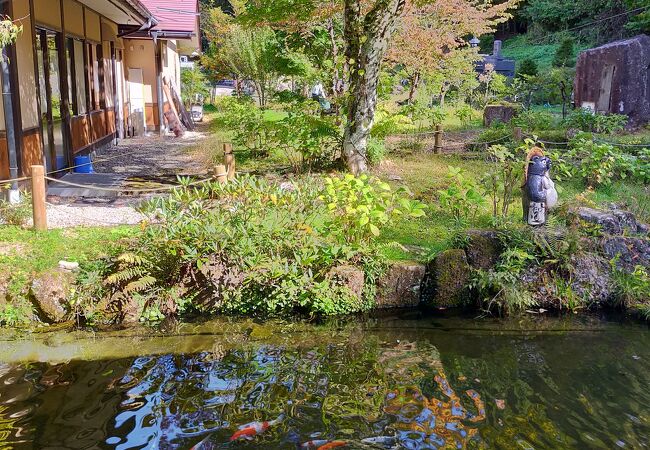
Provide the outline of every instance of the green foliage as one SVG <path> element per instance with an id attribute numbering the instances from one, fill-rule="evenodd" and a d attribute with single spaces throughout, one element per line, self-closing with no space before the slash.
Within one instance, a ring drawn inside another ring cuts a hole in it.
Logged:
<path id="1" fill-rule="evenodd" d="M 0 22 L 0 48 L 3 48 L 15 42 L 19 34 L 23 31 L 23 25 L 18 25 L 7 16 L 2 16 Z"/>
<path id="2" fill-rule="evenodd" d="M 570 38 L 564 38 L 561 43 L 555 54 L 552 65 L 559 68 L 562 67 L 572 67 L 575 65 L 574 54 L 574 40 Z"/>
<path id="3" fill-rule="evenodd" d="M 527 58 L 520 62 L 520 64 L 517 70 L 517 77 L 530 76 L 537 76 L 539 71 L 537 63 L 533 59 Z"/>
<path id="4" fill-rule="evenodd" d="M 232 134 L 232 140 L 236 147 L 240 149 L 245 149 L 251 152 L 255 156 L 264 156 L 268 155 L 269 149 L 269 142 L 271 138 L 272 128 L 271 124 L 264 120 L 263 111 L 255 106 L 251 99 L 245 98 L 221 97 L 215 104 L 219 114 L 217 118 Z"/>
<path id="5" fill-rule="evenodd" d="M 632 16 L 628 24 L 626 24 L 626 28 L 634 32 L 641 32 L 648 33 L 650 30 L 650 9 L 647 8 Z M 643 8 L 648 6 L 647 0 L 626 0 L 625 2 L 629 9 L 633 10 L 637 10 L 639 8 Z"/>
<path id="6" fill-rule="evenodd" d="M 618 148 L 606 143 L 598 143 L 581 138 L 571 143 L 571 147 L 567 152 L 552 155 L 559 170 L 558 173 L 561 178 L 580 177 L 589 187 L 608 186 L 616 179 L 624 179 L 630 177 L 642 182 L 648 182 L 650 171 L 650 151 L 643 150 L 637 155 L 626 154 Z"/>
<path id="7" fill-rule="evenodd" d="M 25 226 L 32 216 L 32 211 L 31 192 L 25 191 L 20 193 L 20 200 L 16 205 L 4 200 L 0 200 L 0 224 L 20 226 Z M 2 191 L 0 188 L 0 194 Z"/>
<path id="8" fill-rule="evenodd" d="M 327 232 L 341 241 L 356 245 L 367 245 L 372 238 L 379 236 L 381 227 L 385 226 L 396 217 L 405 215 L 414 218 L 423 217 L 425 213 L 423 204 L 412 201 L 401 195 L 402 191 L 394 192 L 388 183 L 363 175 L 357 177 L 347 175 L 341 178 L 325 178 L 325 189 L 323 194 L 319 197 L 326 205 L 329 211 L 329 216 L 325 223 Z"/>
<path id="9" fill-rule="evenodd" d="M 504 219 L 508 218 L 510 206 L 517 196 L 523 173 L 523 167 L 521 163 L 521 153 L 518 155 L 507 147 L 502 145 L 496 145 L 489 148 L 488 152 L 490 163 L 490 168 L 481 179 L 481 183 L 485 193 L 491 200 L 493 217 L 500 217 Z"/>
<path id="10" fill-rule="evenodd" d="M 496 121 L 491 124 L 489 128 L 484 129 L 475 139 L 470 145 L 475 150 L 484 150 L 487 145 L 492 145 L 497 143 L 504 144 L 512 142 L 513 136 L 512 130 L 508 125 L 498 121 Z"/>
<path id="11" fill-rule="evenodd" d="M 368 142 L 366 153 L 368 160 L 369 164 L 373 166 L 377 166 L 385 158 L 387 151 L 385 144 L 383 140 L 371 137 Z"/>
<path id="12" fill-rule="evenodd" d="M 616 288 L 616 293 L 618 301 L 623 305 L 627 307 L 637 307 L 643 310 L 650 311 L 650 275 L 648 271 L 645 267 L 638 265 L 632 273 L 628 273 L 618 270 L 614 261 L 612 261 L 612 266 Z M 650 319 L 650 315 L 646 315 L 646 318 Z"/>
<path id="13" fill-rule="evenodd" d="M 185 105 L 189 108 L 194 103 L 196 103 L 199 97 L 204 97 L 209 94 L 209 90 L 206 76 L 196 64 L 193 68 L 181 68 L 181 91 Z"/>
<path id="14" fill-rule="evenodd" d="M 465 103 L 461 103 L 463 104 L 456 108 L 454 114 L 461 122 L 464 127 L 468 126 L 474 114 L 474 110 L 471 105 Z"/>
<path id="15" fill-rule="evenodd" d="M 595 114 L 587 109 L 578 109 L 569 116 L 566 121 L 566 125 L 570 128 L 574 128 L 586 132 L 590 132 L 610 134 L 622 130 L 628 122 L 628 117 L 624 115 L 614 114 Z"/>
<path id="16" fill-rule="evenodd" d="M 282 150 L 296 172 L 305 171 L 310 171 L 315 168 L 326 168 L 331 166 L 338 156 L 341 141 L 340 130 L 335 122 L 335 118 L 331 116 L 321 116 L 319 103 L 307 101 L 295 104 L 287 109 L 286 117 L 274 123 L 270 131 L 267 145 Z"/>
<path id="17" fill-rule="evenodd" d="M 462 168 L 450 166 L 446 177 L 449 185 L 446 189 L 438 191 L 440 206 L 443 210 L 452 215 L 457 224 L 465 223 L 469 219 L 475 217 L 479 209 L 487 204 L 486 200 L 480 193 L 476 182 L 473 177 L 467 174 Z"/>
<path id="18" fill-rule="evenodd" d="M 273 314 L 303 313 L 315 315 L 348 313 L 368 309 L 374 300 L 367 295 L 361 300 L 354 296 L 331 270 L 344 264 L 363 267 L 369 280 L 374 279 L 381 264 L 371 237 L 400 214 L 417 216 L 422 213 L 422 207 L 391 191 L 390 187 L 370 177 L 328 178 L 324 187 L 312 181 L 280 185 L 258 178 L 244 177 L 226 185 L 207 183 L 200 188 L 180 187 L 168 197 L 151 200 L 142 210 L 151 217 L 151 221 L 128 254 L 117 261 L 116 271 L 107 278 L 107 283 L 119 282 L 117 290 L 127 296 L 126 288 L 145 299 L 144 312 L 150 307 L 154 318 L 163 308 L 160 298 L 172 298 L 186 310 L 190 309 L 208 313 L 223 312 Z M 171 289 L 183 294 L 170 295 Z"/>
<path id="19" fill-rule="evenodd" d="M 554 116 L 550 112 L 544 111 L 537 111 L 528 109 L 521 112 L 512 120 L 512 125 L 516 127 L 520 127 L 525 131 L 532 132 L 550 130 L 556 126 L 556 122 Z"/>

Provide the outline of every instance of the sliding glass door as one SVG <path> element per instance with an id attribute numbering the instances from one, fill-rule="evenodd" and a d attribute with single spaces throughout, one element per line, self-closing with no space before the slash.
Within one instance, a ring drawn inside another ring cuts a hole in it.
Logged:
<path id="1" fill-rule="evenodd" d="M 60 33 L 42 29 L 36 29 L 36 39 L 40 93 L 41 124 L 48 171 L 58 170 L 67 167 L 68 163 L 64 137 L 64 116 L 62 106 L 62 85 L 60 53 L 61 38 Z"/>

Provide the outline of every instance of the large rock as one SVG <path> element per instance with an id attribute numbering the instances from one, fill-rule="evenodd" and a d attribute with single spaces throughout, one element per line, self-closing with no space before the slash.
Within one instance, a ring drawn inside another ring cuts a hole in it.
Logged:
<path id="1" fill-rule="evenodd" d="M 468 262 L 465 250 L 459 249 L 451 249 L 441 253 L 428 265 L 426 279 L 424 287 L 423 299 L 433 306 L 438 308 L 457 307 L 461 306 L 465 303 L 471 274 L 471 268 Z"/>
<path id="2" fill-rule="evenodd" d="M 381 309 L 386 308 L 396 308 L 415 307 L 419 305 L 421 296 L 421 289 L 426 269 L 424 265 L 414 262 L 400 262 L 392 265 L 383 276 L 379 279 L 377 290 L 376 307 Z"/>
<path id="3" fill-rule="evenodd" d="M 574 221 L 581 221 L 600 226 L 604 233 L 617 236 L 625 233 L 630 234 L 647 234 L 648 231 L 646 226 L 638 222 L 632 213 L 616 209 L 610 210 L 603 210 L 585 207 L 580 207 L 569 212 L 570 218 Z"/>
<path id="4" fill-rule="evenodd" d="M 73 292 L 73 287 L 75 276 L 69 272 L 58 269 L 49 271 L 41 275 L 32 281 L 30 292 L 32 300 L 43 319 L 50 323 L 59 323 L 64 321 L 69 313 L 69 306 L 68 302 Z"/>
<path id="5" fill-rule="evenodd" d="M 504 123 L 509 123 L 513 119 L 517 112 L 517 109 L 512 105 L 487 105 L 484 110 L 483 118 L 484 126 L 488 127 L 494 122 L 498 121 Z"/>
<path id="6" fill-rule="evenodd" d="M 603 304 L 608 302 L 613 298 L 615 286 L 611 274 L 611 268 L 608 260 L 598 255 L 592 254 L 583 254 L 571 256 L 572 275 L 571 287 L 574 293 L 579 297 L 591 303 L 598 303 Z"/>
<path id="7" fill-rule="evenodd" d="M 467 233 L 467 240 L 466 253 L 468 262 L 472 268 L 487 270 L 493 268 L 496 264 L 502 252 L 502 245 L 497 232 L 493 230 L 469 230 Z"/>
<path id="8" fill-rule="evenodd" d="M 361 302 L 363 294 L 365 279 L 365 275 L 363 270 L 357 267 L 349 265 L 343 265 L 331 269 L 327 277 L 336 281 L 348 289 L 353 295 L 357 299 Z"/>
<path id="9" fill-rule="evenodd" d="M 650 238 L 614 236 L 603 238 L 601 242 L 601 249 L 603 253 L 608 260 L 615 260 L 617 269 L 630 273 L 634 271 L 636 266 L 642 266 L 650 270 Z"/>

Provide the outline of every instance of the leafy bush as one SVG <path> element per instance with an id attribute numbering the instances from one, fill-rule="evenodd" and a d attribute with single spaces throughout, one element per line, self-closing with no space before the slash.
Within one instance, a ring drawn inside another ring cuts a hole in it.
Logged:
<path id="1" fill-rule="evenodd" d="M 627 273 L 617 270 L 615 262 L 613 260 L 612 265 L 616 287 L 616 293 L 619 301 L 627 307 L 639 307 L 641 303 L 650 301 L 650 274 L 646 268 L 642 266 L 636 266 L 632 273 Z"/>
<path id="2" fill-rule="evenodd" d="M 269 139 L 269 145 L 282 150 L 291 163 L 295 171 L 301 171 L 327 167 L 331 165 L 337 157 L 341 144 L 340 130 L 335 123 L 333 117 L 321 116 L 318 103 L 310 101 L 295 104 L 287 110 L 288 114 L 284 119 L 274 123 Z"/>
<path id="3" fill-rule="evenodd" d="M 570 128 L 575 128 L 586 132 L 590 132 L 610 134 L 623 129 L 628 121 L 627 115 L 611 114 L 606 114 L 594 113 L 587 109 L 582 108 L 575 111 L 567 118 L 566 125 Z"/>
<path id="4" fill-rule="evenodd" d="M 490 127 L 481 132 L 469 146 L 475 151 L 484 150 L 487 146 L 499 143 L 502 144 L 506 144 L 512 142 L 513 137 L 511 128 L 506 124 L 496 121 L 491 124 Z"/>
<path id="5" fill-rule="evenodd" d="M 438 191 L 440 206 L 444 211 L 451 214 L 458 224 L 465 223 L 469 217 L 475 217 L 479 209 L 486 204 L 486 200 L 480 193 L 473 177 L 467 175 L 463 169 L 456 167 L 450 166 L 446 176 L 450 184 L 447 189 Z"/>
<path id="6" fill-rule="evenodd" d="M 512 122 L 513 126 L 520 127 L 524 130 L 529 131 L 544 131 L 553 129 L 555 125 L 554 115 L 546 111 L 534 111 L 529 109 L 521 112 L 514 118 Z"/>
<path id="7" fill-rule="evenodd" d="M 296 184 L 277 184 L 258 178 L 244 177 L 226 185 L 211 183 L 198 188 L 180 187 L 168 197 L 153 199 L 142 208 L 151 220 L 129 252 L 118 260 L 107 282 L 115 293 L 140 301 L 144 311 L 169 311 L 169 301 L 173 302 L 178 313 L 187 311 L 274 314 L 299 312 L 314 315 L 350 313 L 370 308 L 374 299 L 366 294 L 361 300 L 352 294 L 331 271 L 337 266 L 350 265 L 364 267 L 368 279 L 375 279 L 380 259 L 371 239 L 382 227 L 401 214 L 421 215 L 423 209 L 376 179 L 347 177 L 327 179 L 325 188 L 310 180 Z"/>
<path id="8" fill-rule="evenodd" d="M 454 113 L 456 117 L 460 120 L 463 126 L 468 126 L 474 114 L 474 110 L 471 105 L 466 104 L 468 103 L 464 103 L 456 109 Z"/>
<path id="9" fill-rule="evenodd" d="M 16 205 L 4 200 L 0 200 L 0 224 L 20 226 L 25 226 L 32 216 L 32 210 L 31 193 L 26 191 L 21 193 L 20 200 Z"/>
<path id="10" fill-rule="evenodd" d="M 588 186 L 595 187 L 599 185 L 610 185 L 614 179 L 622 179 L 630 177 L 639 181 L 646 182 L 650 179 L 650 152 L 640 152 L 638 156 L 627 154 L 612 145 L 601 143 L 596 143 L 589 140 L 579 139 L 571 143 L 571 148 L 562 155 L 554 155 L 555 161 L 559 170 L 560 177 L 566 177 L 577 176 L 583 179 Z"/>
<path id="11" fill-rule="evenodd" d="M 366 155 L 371 166 L 379 165 L 386 155 L 387 151 L 385 144 L 382 140 L 375 138 L 371 138 L 368 142 L 366 151 Z"/>
<path id="12" fill-rule="evenodd" d="M 273 131 L 273 126 L 264 120 L 262 110 L 255 105 L 252 99 L 245 98 L 223 97 L 218 99 L 215 105 L 219 113 L 218 119 L 226 128 L 232 132 L 232 138 L 233 142 L 238 148 L 248 150 L 255 156 L 266 156 L 269 152 L 270 139 Z"/>
<path id="13" fill-rule="evenodd" d="M 500 145 L 495 145 L 488 149 L 489 158 L 491 163 L 491 169 L 481 178 L 481 183 L 487 196 L 491 199 L 493 214 L 495 218 L 499 216 L 503 218 L 508 217 L 510 207 L 518 193 L 523 173 L 523 169 L 520 158 L 506 146 Z"/>

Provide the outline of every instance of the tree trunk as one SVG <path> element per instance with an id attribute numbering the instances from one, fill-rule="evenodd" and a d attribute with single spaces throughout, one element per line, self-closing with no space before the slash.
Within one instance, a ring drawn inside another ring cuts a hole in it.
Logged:
<path id="1" fill-rule="evenodd" d="M 445 101 L 447 92 L 448 92 L 449 88 L 443 85 L 443 86 L 441 89 L 439 107 L 440 105 L 440 109 L 444 109 L 445 105 Z"/>
<path id="2" fill-rule="evenodd" d="M 416 71 L 410 78 L 409 76 L 410 86 L 408 101 L 408 104 L 412 104 L 413 102 L 414 97 L 420 82 L 420 73 Z"/>
<path id="3" fill-rule="evenodd" d="M 361 11 L 361 0 L 345 0 L 344 19 L 344 37 L 346 44 L 345 52 L 346 60 L 350 63 L 349 78 L 349 89 L 350 97 L 348 103 L 347 120 L 343 141 L 343 153 L 350 171 L 355 175 L 367 171 L 367 159 L 366 155 L 367 143 L 373 125 L 377 99 L 377 89 L 382 61 L 391 36 L 396 26 L 397 20 L 404 8 L 406 0 L 378 0 L 373 8 L 363 18 Z"/>
<path id="4" fill-rule="evenodd" d="M 330 40 L 331 50 L 331 56 L 334 66 L 333 76 L 332 83 L 332 92 L 334 96 L 338 96 L 342 95 L 343 91 L 343 84 L 340 73 L 339 69 L 337 66 L 337 61 L 339 52 L 338 45 L 336 41 L 334 26 L 334 21 L 330 18 L 327 23 L 327 27 Z"/>

